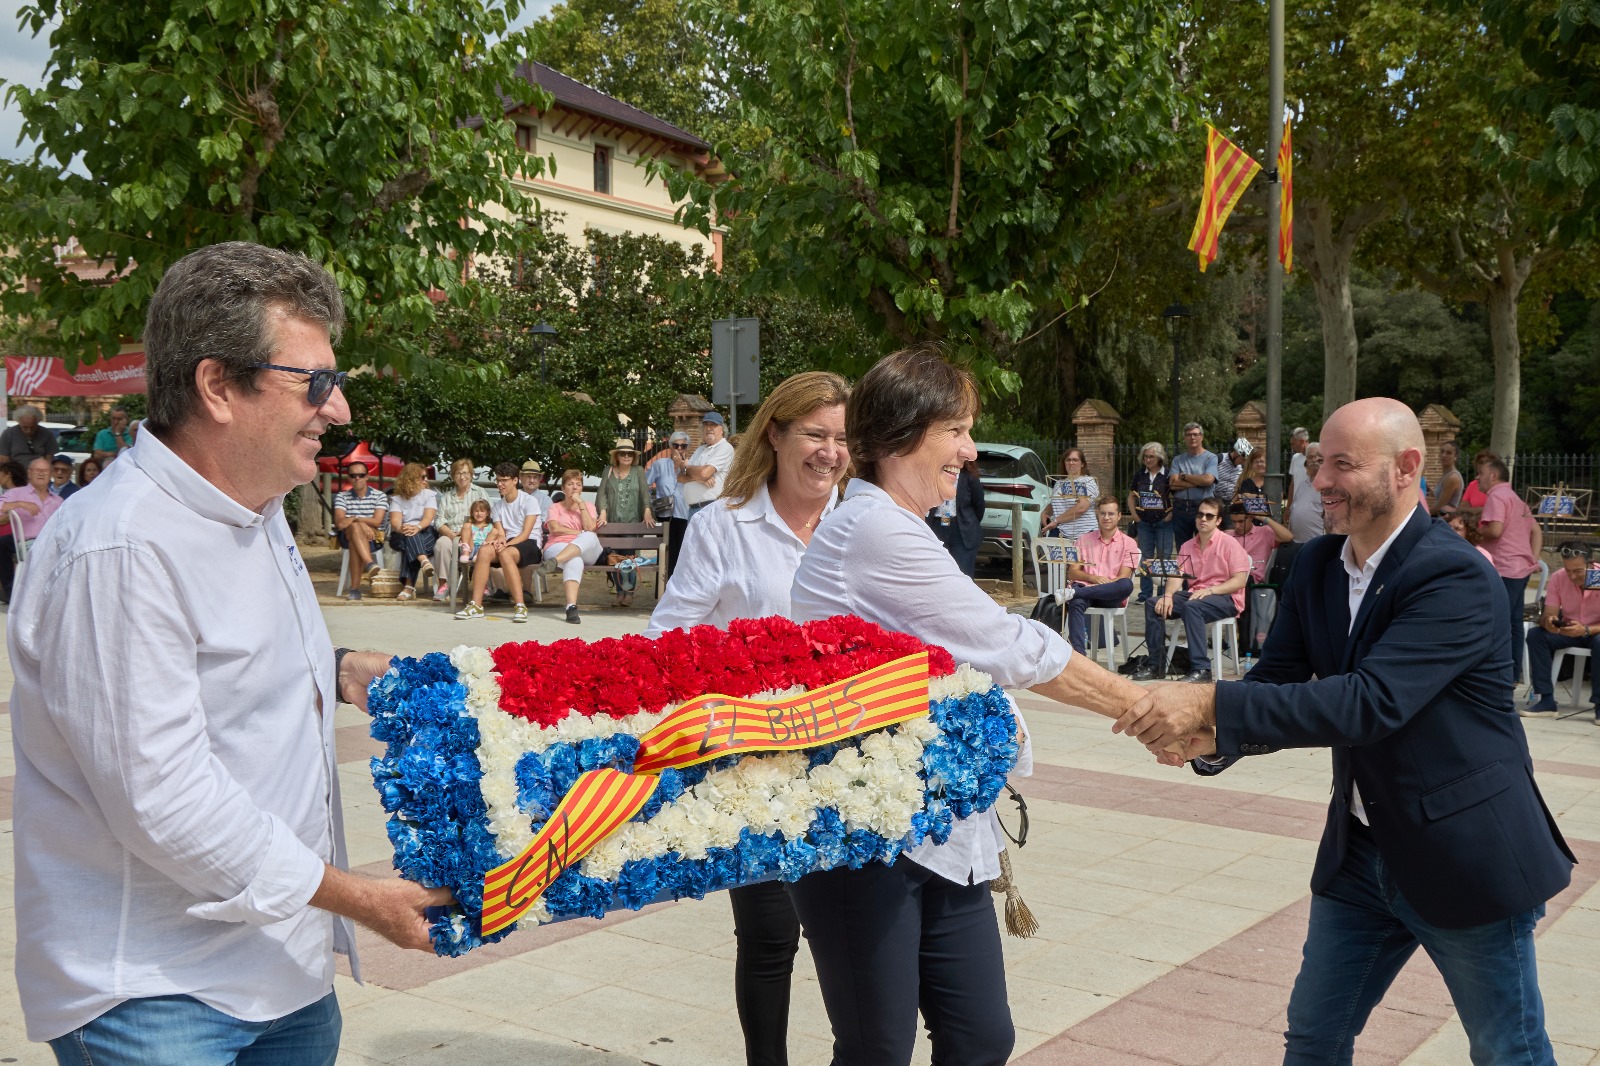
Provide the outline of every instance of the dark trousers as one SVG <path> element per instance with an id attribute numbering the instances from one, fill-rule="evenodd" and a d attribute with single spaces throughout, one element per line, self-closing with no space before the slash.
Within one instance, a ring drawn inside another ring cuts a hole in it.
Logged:
<path id="1" fill-rule="evenodd" d="M 1168 520 L 1152 521 L 1141 518 L 1135 524 L 1136 541 L 1143 559 L 1166 558 L 1175 558 L 1172 523 Z M 1140 578 L 1140 599 L 1148 600 L 1152 595 L 1152 582 L 1157 580 L 1144 573 Z"/>
<path id="2" fill-rule="evenodd" d="M 1294 984 L 1287 1011 L 1285 1066 L 1347 1066 L 1352 1062 L 1355 1039 L 1402 967 L 1420 945 L 1435 964 L 1447 987 L 1468 1037 L 1471 1062 L 1477 1066 L 1517 1063 L 1532 1066 L 1553 1066 L 1555 1059 L 1546 1031 L 1535 962 L 1534 927 L 1545 911 L 1544 905 L 1483 926 L 1445 929 L 1428 923 L 1404 900 L 1367 828 L 1352 819 L 1347 852 L 1340 870 L 1324 891 L 1313 895 L 1302 966 Z"/>
<path id="3" fill-rule="evenodd" d="M 1200 500 L 1191 501 L 1178 499 L 1173 501 L 1173 509 L 1171 522 L 1174 552 L 1194 537 L 1196 533 L 1196 516 Z"/>
<path id="4" fill-rule="evenodd" d="M 1085 653 L 1087 649 L 1087 630 L 1086 613 L 1090 607 L 1116 607 L 1122 605 L 1132 593 L 1133 584 L 1131 578 L 1114 580 L 1101 584 L 1075 586 L 1074 598 L 1066 604 L 1069 641 L 1076 652 Z"/>
<path id="5" fill-rule="evenodd" d="M 1527 649 L 1530 673 L 1529 681 L 1533 692 L 1543 696 L 1554 696 L 1553 663 L 1554 654 L 1557 650 L 1586 648 L 1590 650 L 1591 702 L 1600 713 L 1600 688 L 1595 685 L 1593 671 L 1600 668 L 1600 635 L 1589 637 L 1570 637 L 1551 633 L 1541 628 L 1535 628 L 1527 634 Z"/>
<path id="6" fill-rule="evenodd" d="M 0 535 L 0 598 L 9 603 L 12 594 L 16 563 L 14 538 L 9 531 Z"/>
<path id="7" fill-rule="evenodd" d="M 689 519 L 673 517 L 669 520 L 670 524 L 669 543 L 667 549 L 667 573 L 668 579 L 675 572 L 680 551 L 688 525 Z"/>
<path id="8" fill-rule="evenodd" d="M 433 528 L 426 528 L 413 535 L 403 535 L 396 530 L 391 530 L 388 539 L 389 546 L 400 554 L 402 583 L 406 586 L 414 586 L 422 560 L 430 557 L 438 536 Z"/>
<path id="9" fill-rule="evenodd" d="M 1506 591 L 1514 682 L 1519 684 L 1523 681 L 1522 672 L 1525 637 L 1524 621 L 1525 617 L 1524 596 L 1529 577 L 1517 579 L 1501 577 Z"/>
<path id="10" fill-rule="evenodd" d="M 858 870 L 844 868 L 812 874 L 788 886 L 811 950 L 834 1038 L 833 1066 L 907 1066 L 914 1052 L 919 1009 L 932 1041 L 932 1066 L 1003 1066 L 1012 1051 L 1015 1033 L 1007 1000 L 1000 935 L 988 884 L 957 885 L 901 856 L 892 867 L 873 862 Z"/>
<path id="11" fill-rule="evenodd" d="M 1188 642 L 1191 671 L 1211 670 L 1207 625 L 1211 622 L 1237 615 L 1232 596 L 1209 596 L 1197 601 L 1192 600 L 1190 591 L 1184 590 L 1174 594 L 1172 619 L 1183 621 Z M 1165 661 L 1165 620 L 1155 613 L 1156 598 L 1145 603 L 1146 642 L 1151 665 L 1159 668 Z"/>
<path id="12" fill-rule="evenodd" d="M 800 923 L 784 883 L 775 881 L 732 888 L 729 893 L 735 922 L 736 947 L 735 980 L 736 1003 L 744 1036 L 748 1066 L 787 1066 L 787 1033 L 793 965 L 800 937 Z"/>
<path id="13" fill-rule="evenodd" d="M 959 528 L 955 521 L 945 523 L 936 518 L 931 518 L 926 521 L 957 563 L 959 569 L 965 574 L 970 577 L 975 575 L 978 548 L 975 544 L 971 549 L 964 546 Z"/>

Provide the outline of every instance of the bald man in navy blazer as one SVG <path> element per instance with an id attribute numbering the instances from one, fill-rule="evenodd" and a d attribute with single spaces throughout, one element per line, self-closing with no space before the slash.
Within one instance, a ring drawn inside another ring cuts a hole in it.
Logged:
<path id="1" fill-rule="evenodd" d="M 1533 931 L 1547 900 L 1568 885 L 1574 860 L 1536 786 L 1526 738 L 1513 706 L 1513 674 L 1496 573 L 1475 549 L 1416 505 L 1424 439 L 1413 413 L 1398 401 L 1374 397 L 1339 408 L 1322 430 L 1324 464 L 1316 479 L 1328 532 L 1303 548 L 1283 589 L 1278 614 L 1258 666 L 1241 682 L 1158 687 L 1116 724 L 1159 753 L 1182 742 L 1200 774 L 1217 774 L 1238 758 L 1294 747 L 1332 747 L 1334 790 L 1311 881 L 1312 907 L 1302 966 L 1289 1003 L 1285 1064 L 1350 1064 L 1356 1036 L 1406 960 L 1421 946 L 1437 964 L 1457 1007 L 1476 1064 L 1554 1064 L 1534 963 Z M 1162 761 L 1183 761 L 1168 750 Z"/>

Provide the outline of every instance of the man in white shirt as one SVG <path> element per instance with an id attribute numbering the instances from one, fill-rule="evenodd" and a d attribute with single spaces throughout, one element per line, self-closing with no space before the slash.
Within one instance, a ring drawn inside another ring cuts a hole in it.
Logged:
<path id="1" fill-rule="evenodd" d="M 500 463 L 494 471 L 500 498 L 491 502 L 492 530 L 478 552 L 474 563 L 471 599 L 454 617 L 464 620 L 484 618 L 483 604 L 491 570 L 498 567 L 514 604 L 512 622 L 524 623 L 528 620 L 520 569 L 542 562 L 543 521 L 546 513 L 533 493 L 521 491 L 518 468 L 512 463 Z"/>
<path id="2" fill-rule="evenodd" d="M 1290 442 L 1291 454 L 1289 464 L 1287 494 L 1285 500 L 1284 512 L 1286 516 L 1293 498 L 1294 485 L 1296 476 L 1304 473 L 1305 463 L 1305 454 L 1309 441 L 1309 430 L 1304 427 L 1295 427 L 1290 434 Z"/>
<path id="3" fill-rule="evenodd" d="M 333 993 L 334 952 L 348 953 L 356 975 L 351 918 L 404 947 L 429 948 L 427 911 L 449 895 L 400 880 L 352 876 L 346 864 L 334 742 L 334 708 L 339 697 L 365 706 L 367 684 L 387 667 L 387 655 L 333 648 L 282 508 L 284 493 L 314 478 L 322 431 L 350 418 L 330 342 L 344 321 L 340 292 L 328 272 L 302 257 L 241 242 L 198 249 L 169 268 L 151 303 L 146 330 L 149 430 L 103 476 L 108 486 L 52 522 L 35 542 L 7 632 L 15 683 L 10 702 L 15 754 L 16 982 L 30 1039 L 49 1041 L 61 1063 L 334 1063 L 341 1019 Z"/>
<path id="4" fill-rule="evenodd" d="M 1312 483 L 1323 464 L 1320 443 L 1310 441 L 1306 447 L 1300 471 L 1293 475 L 1291 482 L 1292 493 L 1287 514 L 1287 523 L 1293 534 L 1295 543 L 1304 544 L 1324 534 L 1323 499 Z"/>
<path id="5" fill-rule="evenodd" d="M 720 496 L 725 478 L 734 457 L 734 448 L 725 438 L 725 422 L 721 414 L 713 410 L 706 412 L 702 420 L 702 442 L 685 461 L 681 449 L 673 449 L 672 456 L 677 467 L 678 490 L 675 499 L 669 534 L 669 574 L 676 566 L 678 549 L 683 543 L 689 519 L 698 511 Z"/>

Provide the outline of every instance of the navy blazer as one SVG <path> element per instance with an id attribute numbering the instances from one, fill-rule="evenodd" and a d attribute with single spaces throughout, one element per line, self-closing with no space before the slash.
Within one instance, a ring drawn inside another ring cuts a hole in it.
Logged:
<path id="1" fill-rule="evenodd" d="M 1426 921 L 1444 928 L 1463 928 L 1500 920 L 1537 906 L 1567 886 L 1575 860 L 1537 789 L 1526 738 L 1513 705 L 1513 677 L 1500 580 L 1481 554 L 1441 522 L 1417 508 L 1383 558 L 1350 626 L 1348 578 L 1340 558 L 1346 537 L 1328 534 L 1304 545 L 1282 590 L 1277 615 L 1258 665 L 1241 681 L 1216 685 L 1217 752 L 1224 756 L 1265 754 L 1285 747 L 1333 747 L 1333 793 L 1311 883 L 1312 892 L 1324 891 L 1343 863 L 1353 782 L 1358 786 L 1376 845 L 1407 900 Z M 1207 775 L 1226 768 L 1195 763 L 1196 770 Z"/>

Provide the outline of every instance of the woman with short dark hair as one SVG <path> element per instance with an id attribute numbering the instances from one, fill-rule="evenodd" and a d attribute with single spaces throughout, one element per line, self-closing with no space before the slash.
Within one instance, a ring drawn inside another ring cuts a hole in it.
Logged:
<path id="1" fill-rule="evenodd" d="M 854 386 L 846 410 L 846 433 L 858 476 L 848 484 L 844 501 L 820 522 L 795 575 L 790 601 L 795 622 L 849 614 L 941 647 L 1004 686 L 1026 689 L 1115 718 L 1142 697 L 1144 690 L 1077 655 L 1055 630 L 1005 610 L 964 575 L 923 519 L 928 510 L 954 494 L 961 467 L 977 456 L 970 430 L 980 406 L 973 377 L 929 350 L 910 350 L 884 357 Z M 834 1034 L 834 1066 L 906 1066 L 916 1043 L 919 1009 L 931 1034 L 933 1062 L 971 1066 L 998 1066 L 1008 1060 L 1014 1041 L 999 934 L 988 882 L 998 875 L 1003 838 L 996 815 L 991 811 L 958 819 L 945 844 L 926 841 L 889 865 L 874 863 L 809 875 L 789 887 L 812 953 Z M 1019 720 L 1019 775 L 1031 773 L 1032 750 Z"/>

